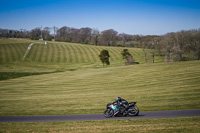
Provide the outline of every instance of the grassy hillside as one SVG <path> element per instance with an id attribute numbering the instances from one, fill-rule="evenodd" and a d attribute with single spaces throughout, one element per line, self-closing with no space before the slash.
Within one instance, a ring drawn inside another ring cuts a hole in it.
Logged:
<path id="1" fill-rule="evenodd" d="M 124 65 L 124 61 L 122 58 L 121 53 L 124 48 L 114 47 L 108 47 L 92 46 L 80 44 L 71 43 L 57 42 L 48 42 L 48 45 L 44 45 L 44 42 L 38 41 L 27 40 L 19 39 L 10 39 L 6 40 L 0 39 L 0 61 L 1 65 L 0 67 L 0 71 L 17 71 L 22 72 L 26 71 L 31 72 L 37 71 L 36 72 L 52 71 L 59 70 L 67 71 L 65 70 L 76 70 L 82 68 L 97 68 L 102 67 L 101 63 L 98 56 L 101 50 L 106 49 L 109 51 L 111 57 L 110 58 L 111 66 L 120 66 Z M 130 52 L 133 56 L 136 62 L 143 64 L 144 62 L 144 57 L 142 49 L 136 48 L 128 48 Z M 29 53 L 25 59 L 25 61 L 21 61 L 30 43 L 34 43 Z M 156 56 L 156 62 L 161 62 L 162 58 Z M 147 53 L 150 54 L 150 51 L 147 50 Z M 151 60 L 149 57 L 149 63 Z"/>
<path id="2" fill-rule="evenodd" d="M 125 48 L 113 47 L 108 47 L 92 46 L 80 44 L 57 42 L 48 42 L 48 45 L 44 45 L 44 42 L 18 39 L 4 40 L 0 39 L 0 76 L 7 80 L 0 81 L 0 115 L 50 115 L 73 114 L 79 114 L 102 113 L 104 110 L 107 103 L 112 101 L 115 97 L 120 96 L 130 101 L 137 101 L 141 111 L 191 109 L 200 108 L 200 101 L 199 97 L 200 91 L 200 76 L 199 61 L 178 62 L 172 63 L 153 63 L 144 64 L 144 58 L 142 50 L 137 48 L 128 48 L 139 65 L 125 66 L 120 53 Z M 111 60 L 111 66 L 109 67 L 103 68 L 98 56 L 102 49 L 106 49 L 110 52 Z M 30 43 L 35 43 L 24 61 L 22 59 L 27 48 Z M 157 57 L 155 61 L 161 62 L 162 58 Z M 64 71 L 59 73 L 53 73 L 59 70 Z M 14 77 L 16 79 L 9 79 Z"/>
<path id="3" fill-rule="evenodd" d="M 200 108 L 200 101 L 199 97 L 200 93 L 200 61 L 189 61 L 187 62 L 164 63 L 150 64 L 145 64 L 129 66 L 125 66 L 104 68 L 88 69 L 73 71 L 69 71 L 58 73 L 31 76 L 8 80 L 0 81 L 0 115 L 53 115 L 76 114 L 104 113 L 103 112 L 107 103 L 115 99 L 115 97 L 120 96 L 126 99 L 130 102 L 133 101 L 137 101 L 137 104 L 141 111 L 171 110 L 186 109 L 193 109 Z"/>
<path id="4" fill-rule="evenodd" d="M 0 63 L 3 64 L 17 61 L 21 61 L 27 48 L 31 42 L 30 40 L 13 39 L 0 39 Z"/>

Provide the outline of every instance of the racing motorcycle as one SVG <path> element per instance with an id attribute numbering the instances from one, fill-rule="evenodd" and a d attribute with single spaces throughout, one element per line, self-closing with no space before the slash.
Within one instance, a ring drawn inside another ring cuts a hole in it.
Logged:
<path id="1" fill-rule="evenodd" d="M 120 115 L 124 116 L 128 116 L 126 115 L 131 116 L 137 116 L 139 114 L 139 110 L 136 106 L 136 102 L 132 102 L 127 105 L 128 106 L 123 106 L 123 105 L 119 107 L 118 108 L 118 105 L 117 104 L 112 102 L 113 103 L 108 103 L 105 111 L 104 112 L 104 116 L 107 118 L 114 116 L 122 116 Z M 119 111 L 118 109 L 119 108 Z"/>

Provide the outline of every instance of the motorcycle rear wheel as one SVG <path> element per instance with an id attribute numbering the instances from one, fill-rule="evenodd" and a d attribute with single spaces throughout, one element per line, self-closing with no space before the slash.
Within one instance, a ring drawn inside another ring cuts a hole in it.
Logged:
<path id="1" fill-rule="evenodd" d="M 114 111 L 111 109 L 106 109 L 104 112 L 104 116 L 107 118 L 112 117 L 114 115 Z"/>
<path id="2" fill-rule="evenodd" d="M 131 116 L 137 116 L 139 113 L 139 109 L 137 107 L 133 107 L 132 106 L 131 111 L 128 112 L 128 115 Z"/>

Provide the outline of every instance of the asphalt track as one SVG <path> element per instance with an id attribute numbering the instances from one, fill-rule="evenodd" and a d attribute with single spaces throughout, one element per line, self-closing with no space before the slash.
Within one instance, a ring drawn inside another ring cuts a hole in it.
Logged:
<path id="1" fill-rule="evenodd" d="M 160 111 L 144 112 L 140 112 L 138 116 L 130 117 L 119 117 L 105 118 L 103 114 L 94 114 L 76 115 L 66 115 L 48 116 L 0 116 L 0 123 L 5 122 L 47 122 L 66 121 L 82 121 L 101 120 L 107 120 L 126 119 L 145 119 L 162 118 L 166 118 L 185 117 L 189 117 L 200 116 L 200 109 L 194 109 L 192 110 L 184 110 L 166 111 Z"/>

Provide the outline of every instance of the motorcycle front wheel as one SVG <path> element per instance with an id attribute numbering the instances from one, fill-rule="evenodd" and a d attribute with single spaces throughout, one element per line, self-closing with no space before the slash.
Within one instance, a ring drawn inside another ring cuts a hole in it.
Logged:
<path id="1" fill-rule="evenodd" d="M 139 109 L 137 107 L 133 107 L 133 109 L 132 107 L 128 113 L 129 116 L 137 116 L 139 113 Z"/>
<path id="2" fill-rule="evenodd" d="M 112 117 L 114 115 L 114 111 L 111 109 L 106 109 L 104 112 L 104 116 L 107 118 Z"/>

